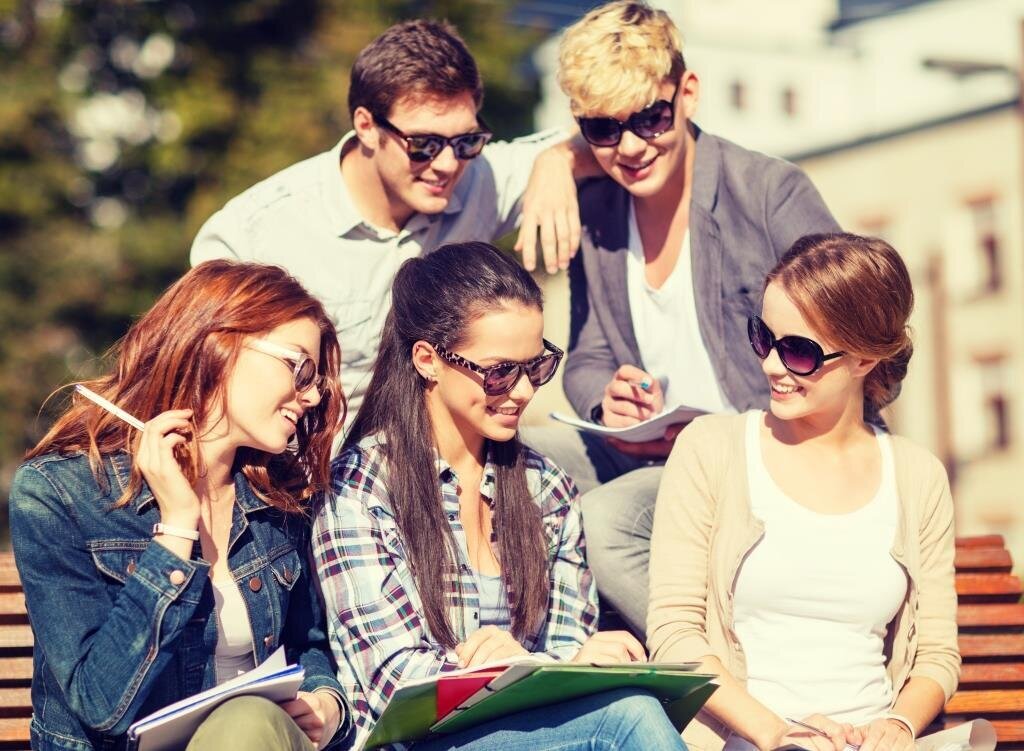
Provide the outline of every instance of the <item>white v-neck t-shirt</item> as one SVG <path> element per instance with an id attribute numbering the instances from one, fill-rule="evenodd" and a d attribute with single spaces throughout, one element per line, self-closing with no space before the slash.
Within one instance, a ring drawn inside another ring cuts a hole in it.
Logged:
<path id="1" fill-rule="evenodd" d="M 881 481 L 875 496 L 862 507 L 845 514 L 822 514 L 794 501 L 775 483 L 763 461 L 761 441 L 762 411 L 751 411 L 747 425 L 747 468 L 752 514 L 764 523 L 764 536 L 742 561 L 735 583 L 733 628 L 744 650 L 748 670 L 747 691 L 779 716 L 801 718 L 819 712 L 837 721 L 861 725 L 889 711 L 894 691 L 885 669 L 884 644 L 888 626 L 904 600 L 908 585 L 905 572 L 890 554 L 897 531 L 899 508 L 890 436 L 875 428 L 881 459 Z M 729 751 L 750 747 L 735 735 L 726 746 Z"/>
<path id="2" fill-rule="evenodd" d="M 672 271 L 660 288 L 654 288 L 646 281 L 645 268 L 646 263 L 634 207 L 631 200 L 629 210 L 629 252 L 627 256 L 627 289 L 632 322 L 643 364 L 647 371 L 661 383 L 667 409 L 683 405 L 715 413 L 735 411 L 722 391 L 700 332 L 693 285 L 689 230 L 685 233 L 680 254 Z"/>

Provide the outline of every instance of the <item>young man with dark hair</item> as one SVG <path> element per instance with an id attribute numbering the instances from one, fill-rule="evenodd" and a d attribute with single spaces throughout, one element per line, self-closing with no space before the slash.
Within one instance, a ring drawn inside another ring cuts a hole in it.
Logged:
<path id="1" fill-rule="evenodd" d="M 376 355 L 380 334 L 388 309 L 391 280 L 402 262 L 447 243 L 500 237 L 511 230 L 522 213 L 519 243 L 529 269 L 539 226 L 542 238 L 556 237 L 543 245 L 549 272 L 568 265 L 570 251 L 578 246 L 578 217 L 572 171 L 577 161 L 563 131 L 551 131 L 503 143 L 489 143 L 492 135 L 478 114 L 484 88 L 473 57 L 449 23 L 419 19 L 390 27 L 359 54 L 352 69 L 348 103 L 353 128 L 333 149 L 289 167 L 245 191 L 212 216 L 200 230 L 191 248 L 191 264 L 224 256 L 284 266 L 323 301 L 336 326 L 342 346 L 342 379 L 350 422 L 359 407 Z"/>

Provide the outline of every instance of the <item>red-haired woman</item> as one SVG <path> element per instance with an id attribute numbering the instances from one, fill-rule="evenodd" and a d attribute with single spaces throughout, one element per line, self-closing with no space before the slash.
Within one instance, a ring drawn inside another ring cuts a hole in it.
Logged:
<path id="1" fill-rule="evenodd" d="M 956 688 L 959 668 L 953 562 L 953 509 L 945 470 L 931 454 L 876 426 L 879 410 L 897 397 L 912 351 L 907 324 L 914 300 L 909 275 L 897 252 L 883 241 L 846 234 L 809 235 L 797 241 L 768 276 L 761 315 L 749 318 L 748 337 L 771 388 L 770 410 L 700 418 L 682 432 L 667 463 L 657 502 L 652 543 L 648 640 L 655 660 L 701 660 L 703 669 L 720 675 L 720 687 L 684 734 L 690 749 L 746 751 L 791 743 L 819 751 L 842 751 L 847 743 L 860 744 L 860 751 L 910 751 L 916 734 L 928 726 Z"/>
<path id="2" fill-rule="evenodd" d="M 193 736 L 190 748 L 313 749 L 345 735 L 351 716 L 330 662 L 322 618 L 306 557 L 309 524 L 304 515 L 310 496 L 328 483 L 331 442 L 344 405 L 338 385 L 339 349 L 333 326 L 319 303 L 279 267 L 216 261 L 198 265 L 167 291 L 119 344 L 112 372 L 85 385 L 146 424 L 140 432 L 91 402 L 78 398 L 18 468 L 10 496 L 12 541 L 34 634 L 32 746 L 39 749 L 123 748 L 129 725 L 137 718 L 233 677 L 263 661 L 280 646 L 306 670 L 297 700 L 278 705 L 255 697 L 236 698 L 217 709 Z"/>

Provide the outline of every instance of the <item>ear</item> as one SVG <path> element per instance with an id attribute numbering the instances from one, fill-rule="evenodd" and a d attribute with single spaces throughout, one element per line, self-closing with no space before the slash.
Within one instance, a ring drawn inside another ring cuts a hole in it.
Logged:
<path id="1" fill-rule="evenodd" d="M 372 150 L 379 148 L 380 133 L 372 115 L 367 108 L 360 106 L 355 109 L 352 116 L 353 129 L 362 146 Z"/>
<path id="2" fill-rule="evenodd" d="M 848 366 L 853 377 L 862 377 L 866 378 L 869 373 L 877 366 L 880 361 L 878 358 L 869 358 L 849 356 L 849 362 Z"/>
<path id="3" fill-rule="evenodd" d="M 414 343 L 411 353 L 412 362 L 419 375 L 429 382 L 436 381 L 439 364 L 437 356 L 432 346 L 426 342 L 421 340 Z"/>
<path id="4" fill-rule="evenodd" d="M 682 75 L 679 85 L 679 92 L 677 97 L 680 102 L 680 113 L 689 121 L 696 115 L 699 100 L 700 88 L 700 83 L 696 74 L 689 70 L 685 70 Z"/>

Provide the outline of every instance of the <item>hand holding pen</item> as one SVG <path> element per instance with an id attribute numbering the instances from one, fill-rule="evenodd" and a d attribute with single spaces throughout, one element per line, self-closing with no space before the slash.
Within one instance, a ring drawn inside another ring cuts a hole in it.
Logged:
<path id="1" fill-rule="evenodd" d="M 141 432 L 141 437 L 135 450 L 133 459 L 153 494 L 161 513 L 161 522 L 176 529 L 193 530 L 197 528 L 200 514 L 198 497 L 187 479 L 175 454 L 175 447 L 186 444 L 188 435 L 192 432 L 192 410 L 168 410 L 144 423 L 136 417 L 81 384 L 76 384 L 75 391 Z M 187 558 L 192 546 L 179 540 L 167 541 L 160 539 L 182 557 Z"/>
<path id="2" fill-rule="evenodd" d="M 801 730 L 793 729 L 784 737 L 797 741 L 801 741 L 800 745 L 819 751 L 858 751 L 859 747 L 860 733 L 850 724 L 839 723 L 823 715 L 815 714 L 802 720 L 786 717 L 785 721 Z"/>
<path id="3" fill-rule="evenodd" d="M 610 427 L 626 427 L 647 419 L 661 412 L 664 407 L 664 396 L 659 382 L 652 375 L 636 366 L 627 364 L 619 367 L 612 379 L 606 386 L 601 406 L 603 424 Z"/>

